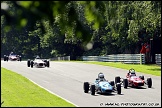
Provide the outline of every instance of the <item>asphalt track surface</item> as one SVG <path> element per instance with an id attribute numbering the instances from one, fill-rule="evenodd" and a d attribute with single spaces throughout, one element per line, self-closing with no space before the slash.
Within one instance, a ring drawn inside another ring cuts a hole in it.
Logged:
<path id="1" fill-rule="evenodd" d="M 97 77 L 98 73 L 101 72 L 105 74 L 105 78 L 109 81 L 113 81 L 115 80 L 115 76 L 119 76 L 125 78 L 125 76 L 128 71 L 128 70 L 98 65 L 81 63 L 71 62 L 50 62 L 50 67 L 48 68 L 33 68 L 27 67 L 27 61 L 17 62 L 19 61 L 12 61 L 4 62 L 6 61 L 1 61 L 1 67 L 3 67 L 9 70 L 11 70 L 22 75 L 49 91 L 57 95 L 70 102 L 79 107 L 132 107 L 161 107 L 161 77 L 136 72 L 137 76 L 142 75 L 144 75 L 145 79 L 149 77 L 151 77 L 153 82 L 153 84 L 152 88 L 147 88 L 149 87 L 145 86 L 141 88 L 133 88 L 129 87 L 126 89 L 122 88 L 121 94 L 119 96 L 115 91 L 111 94 L 95 94 L 94 96 L 89 93 L 84 93 L 83 88 L 83 82 L 88 81 L 86 82 L 91 82 L 93 83 Z"/>

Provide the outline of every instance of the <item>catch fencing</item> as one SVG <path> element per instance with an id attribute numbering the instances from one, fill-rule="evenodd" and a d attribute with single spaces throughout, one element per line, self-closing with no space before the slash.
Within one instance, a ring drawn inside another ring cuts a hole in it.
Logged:
<path id="1" fill-rule="evenodd" d="M 58 57 L 50 58 L 50 61 L 59 61 L 64 60 L 62 61 L 66 60 L 64 61 L 70 61 L 70 56 L 61 56 L 63 57 Z"/>

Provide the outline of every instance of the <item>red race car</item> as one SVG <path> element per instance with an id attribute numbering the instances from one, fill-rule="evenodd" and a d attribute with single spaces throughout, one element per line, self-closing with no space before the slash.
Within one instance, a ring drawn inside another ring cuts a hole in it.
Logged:
<path id="1" fill-rule="evenodd" d="M 19 55 L 17 55 L 12 52 L 8 55 L 10 56 L 4 55 L 4 61 L 9 61 L 7 60 L 14 61 L 21 61 L 21 56 Z"/>
<path id="2" fill-rule="evenodd" d="M 147 78 L 146 82 L 144 79 L 144 76 L 136 76 L 135 70 L 134 69 L 130 69 L 128 73 L 126 74 L 126 78 L 125 79 L 123 78 L 118 77 L 120 76 L 116 77 L 115 82 L 116 83 L 120 82 L 121 83 L 123 84 L 124 88 L 127 88 L 128 86 L 131 87 L 138 87 L 146 85 L 147 85 L 149 89 L 150 88 L 152 87 L 152 79 L 151 78 Z"/>

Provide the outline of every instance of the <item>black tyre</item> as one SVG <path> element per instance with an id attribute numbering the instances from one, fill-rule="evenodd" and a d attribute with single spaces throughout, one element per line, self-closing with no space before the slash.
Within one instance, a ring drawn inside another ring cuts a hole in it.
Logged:
<path id="1" fill-rule="evenodd" d="M 51 66 L 50 65 L 49 61 L 47 61 L 46 64 L 47 67 Z"/>
<path id="2" fill-rule="evenodd" d="M 7 55 L 6 57 L 6 61 L 8 61 L 9 57 Z"/>
<path id="3" fill-rule="evenodd" d="M 144 80 L 144 76 L 143 75 L 138 77 L 141 79 Z"/>
<path id="4" fill-rule="evenodd" d="M 127 79 L 123 79 L 123 84 L 124 88 L 127 88 L 128 86 L 128 80 Z"/>
<path id="5" fill-rule="evenodd" d="M 116 77 L 115 78 L 115 84 L 120 83 L 120 77 L 118 76 Z"/>
<path id="6" fill-rule="evenodd" d="M 30 67 L 30 60 L 27 61 L 27 66 Z"/>
<path id="7" fill-rule="evenodd" d="M 89 83 L 88 82 L 84 82 L 83 89 L 84 87 L 84 92 L 87 93 L 88 93 L 89 89 Z"/>
<path id="8" fill-rule="evenodd" d="M 19 56 L 19 60 L 21 63 L 21 56 Z"/>
<path id="9" fill-rule="evenodd" d="M 110 81 L 110 85 L 113 86 L 115 85 L 114 81 Z"/>
<path id="10" fill-rule="evenodd" d="M 116 84 L 117 88 L 117 94 L 121 94 L 121 84 L 119 83 Z"/>
<path id="11" fill-rule="evenodd" d="M 153 87 L 152 86 L 152 79 L 151 78 L 147 78 L 148 89 L 149 88 Z"/>
<path id="12" fill-rule="evenodd" d="M 6 55 L 4 55 L 4 61 L 6 61 Z"/>
<path id="13" fill-rule="evenodd" d="M 32 60 L 30 64 L 31 66 L 31 68 L 33 68 L 34 62 Z"/>
<path id="14" fill-rule="evenodd" d="M 95 95 L 95 85 L 91 85 L 91 95 Z"/>

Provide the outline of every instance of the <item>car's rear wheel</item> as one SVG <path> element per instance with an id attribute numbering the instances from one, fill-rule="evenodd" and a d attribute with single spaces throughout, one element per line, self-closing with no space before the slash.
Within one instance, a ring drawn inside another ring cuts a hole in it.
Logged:
<path id="1" fill-rule="evenodd" d="M 89 83 L 88 82 L 84 82 L 83 89 L 84 87 L 84 92 L 87 93 L 88 93 L 89 89 Z"/>
<path id="2" fill-rule="evenodd" d="M 115 84 L 120 83 L 120 77 L 118 76 L 116 77 L 115 78 Z"/>
<path id="3" fill-rule="evenodd" d="M 95 95 L 95 85 L 91 85 L 91 95 Z"/>
<path id="4" fill-rule="evenodd" d="M 6 56 L 4 54 L 4 61 L 6 61 Z"/>
<path id="5" fill-rule="evenodd" d="M 149 88 L 153 87 L 152 86 L 152 79 L 151 78 L 147 78 L 148 89 Z"/>
<path id="6" fill-rule="evenodd" d="M 123 84 L 124 88 L 127 88 L 128 86 L 128 80 L 127 79 L 123 79 Z"/>
<path id="7" fill-rule="evenodd" d="M 21 56 L 19 56 L 19 60 L 21 63 Z"/>
<path id="8" fill-rule="evenodd" d="M 27 66 L 30 67 L 30 60 L 27 61 Z"/>
<path id="9" fill-rule="evenodd" d="M 116 87 L 117 85 L 117 94 L 121 94 L 121 84 L 119 83 L 117 83 Z"/>

